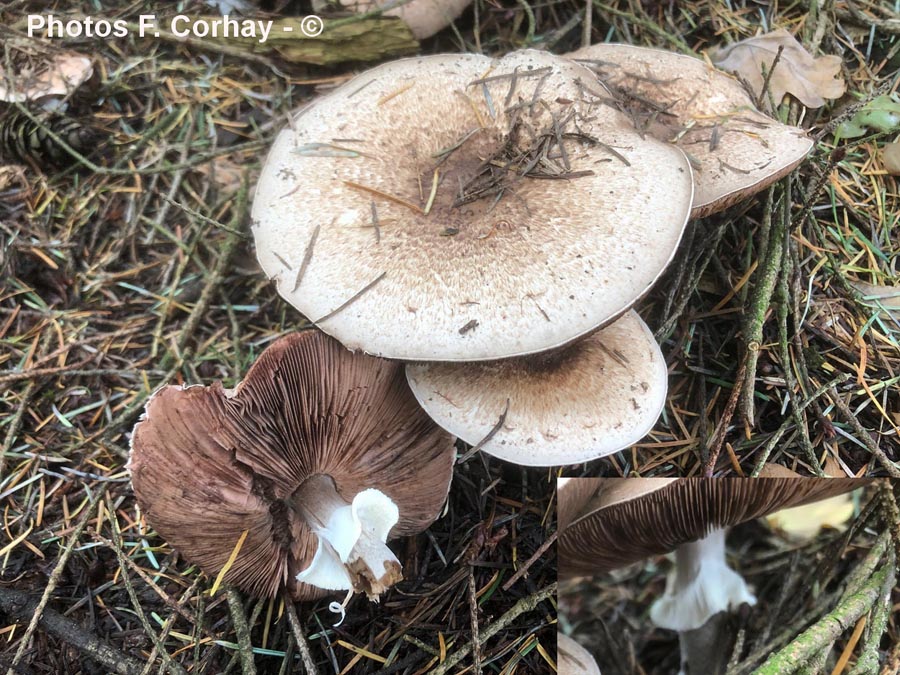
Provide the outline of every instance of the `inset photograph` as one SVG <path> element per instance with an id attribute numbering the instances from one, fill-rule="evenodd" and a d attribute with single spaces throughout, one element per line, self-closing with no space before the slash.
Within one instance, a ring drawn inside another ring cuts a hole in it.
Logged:
<path id="1" fill-rule="evenodd" d="M 896 673 L 900 662 L 900 595 L 896 586 L 897 500 L 900 484 L 886 479 L 808 479 L 785 476 L 755 479 L 578 478 L 558 480 L 559 636 L 559 675 L 619 674 L 746 675 L 753 673 Z"/>

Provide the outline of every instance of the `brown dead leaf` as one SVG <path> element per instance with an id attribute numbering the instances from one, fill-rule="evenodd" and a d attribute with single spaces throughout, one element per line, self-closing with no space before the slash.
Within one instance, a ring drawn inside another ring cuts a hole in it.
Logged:
<path id="1" fill-rule="evenodd" d="M 882 163 L 885 170 L 891 175 L 900 176 L 900 142 L 895 142 L 885 145 L 882 151 Z"/>
<path id="2" fill-rule="evenodd" d="M 225 193 L 236 193 L 241 186 L 246 170 L 245 165 L 246 159 L 242 160 L 236 153 L 226 155 L 220 155 L 208 162 L 197 166 L 195 170 L 212 181 L 219 190 Z"/>
<path id="3" fill-rule="evenodd" d="M 28 189 L 28 180 L 25 171 L 25 167 L 21 165 L 10 164 L 8 165 L 0 165 L 0 193 L 3 193 L 10 189 L 23 188 Z"/>
<path id="4" fill-rule="evenodd" d="M 873 285 L 862 281 L 848 280 L 850 285 L 863 296 L 863 302 L 868 305 L 879 308 L 882 318 L 900 325 L 900 287 Z"/>
<path id="5" fill-rule="evenodd" d="M 801 478 L 800 474 L 787 467 L 772 463 L 766 463 L 759 472 L 759 477 L 766 478 Z"/>
<path id="6" fill-rule="evenodd" d="M 26 102 L 52 96 L 66 96 L 91 77 L 93 71 L 90 58 L 74 52 L 61 52 L 50 57 L 46 60 L 29 59 L 13 72 L 0 74 L 0 100 L 8 102 Z"/>
<path id="7" fill-rule="evenodd" d="M 840 73 L 842 59 L 838 56 L 825 56 L 814 58 L 786 29 L 779 30 L 744 40 L 711 53 L 710 57 L 718 68 L 735 74 L 747 82 L 755 96 L 760 96 L 765 82 L 764 72 L 769 72 L 780 47 L 784 49 L 769 81 L 769 89 L 776 104 L 780 103 L 786 93 L 790 93 L 809 108 L 819 108 L 825 104 L 825 99 L 836 99 L 844 94 L 846 87 Z M 767 99 L 763 96 L 763 104 Z"/>

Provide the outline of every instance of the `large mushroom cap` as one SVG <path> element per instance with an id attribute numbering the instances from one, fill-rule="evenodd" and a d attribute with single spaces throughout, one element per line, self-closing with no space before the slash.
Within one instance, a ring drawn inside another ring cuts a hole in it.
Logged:
<path id="1" fill-rule="evenodd" d="M 665 51 L 620 44 L 596 44 L 566 55 L 589 66 L 606 86 L 623 97 L 624 103 L 638 126 L 655 138 L 677 144 L 692 160 L 695 171 L 695 187 L 693 217 L 702 217 L 722 210 L 756 193 L 788 173 L 800 163 L 814 144 L 801 129 L 785 125 L 757 110 L 751 97 L 738 81 L 698 59 Z"/>
<path id="2" fill-rule="evenodd" d="M 260 264 L 292 305 L 351 349 L 403 360 L 475 361 L 524 355 L 564 345 L 623 314 L 655 281 L 674 254 L 690 210 L 692 179 L 688 163 L 679 149 L 638 134 L 585 67 L 543 52 L 521 51 L 497 60 L 477 55 L 436 56 L 396 61 L 367 71 L 307 107 L 276 139 L 262 172 L 253 207 L 253 227 Z"/>
<path id="3" fill-rule="evenodd" d="M 651 332 L 635 312 L 630 311 L 614 323 L 576 343 L 554 352 L 488 363 L 453 363 L 411 364 L 406 367 L 410 385 L 418 401 L 438 424 L 468 443 L 502 459 L 529 466 L 551 466 L 583 462 L 616 452 L 638 441 L 650 431 L 664 406 L 667 388 L 666 363 Z"/>
<path id="4" fill-rule="evenodd" d="M 557 642 L 558 666 L 557 671 L 559 675 L 600 675 L 599 667 L 591 654 L 573 639 L 561 633 L 557 633 Z"/>
<path id="5" fill-rule="evenodd" d="M 283 337 L 266 349 L 233 392 L 216 383 L 210 386 L 164 386 L 148 402 L 145 415 L 133 431 L 130 467 L 135 495 L 149 522 L 162 537 L 210 576 L 222 570 L 244 530 L 247 535 L 224 580 L 254 595 L 273 596 L 285 585 L 296 600 L 319 597 L 323 590 L 294 580 L 295 574 L 309 567 L 317 548 L 317 539 L 301 516 L 311 505 L 303 503 L 305 486 L 331 478 L 338 494 L 347 504 L 366 489 L 375 488 L 389 497 L 399 508 L 399 521 L 390 533 L 393 538 L 423 531 L 439 514 L 448 492 L 454 454 L 453 440 L 430 421 L 410 394 L 400 365 L 351 353 L 320 332 L 308 331 Z"/>
<path id="6" fill-rule="evenodd" d="M 704 538 L 714 529 L 729 527 L 789 507 L 796 506 L 852 490 L 868 483 L 866 479 L 759 478 L 755 479 L 654 479 L 650 478 L 606 479 L 581 478 L 575 480 L 595 482 L 596 493 L 591 500 L 583 500 L 583 492 L 560 491 L 560 510 L 568 494 L 581 498 L 583 506 L 580 516 L 573 518 L 559 536 L 559 572 L 561 578 L 598 574 L 656 555 L 667 553 L 686 543 Z"/>

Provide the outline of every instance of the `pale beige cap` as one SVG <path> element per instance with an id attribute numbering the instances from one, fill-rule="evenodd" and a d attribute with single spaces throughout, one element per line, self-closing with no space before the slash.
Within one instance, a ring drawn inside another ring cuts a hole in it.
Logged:
<path id="1" fill-rule="evenodd" d="M 557 633 L 557 671 L 559 675 L 600 675 L 600 670 L 592 655 L 583 647 L 573 639 L 561 633 Z"/>
<path id="2" fill-rule="evenodd" d="M 496 59 L 478 55 L 446 55 L 400 60 L 367 71 L 310 105 L 276 139 L 260 177 L 252 212 L 258 259 L 282 296 L 318 326 L 350 348 L 397 360 L 470 361 L 506 358 L 561 347 L 616 319 L 649 289 L 674 255 L 690 210 L 693 189 L 690 166 L 680 149 L 639 134 L 585 67 L 542 51 L 524 50 Z"/>

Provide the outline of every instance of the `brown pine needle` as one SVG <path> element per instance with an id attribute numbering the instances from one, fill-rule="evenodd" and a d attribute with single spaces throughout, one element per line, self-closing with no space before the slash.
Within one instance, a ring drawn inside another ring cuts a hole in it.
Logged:
<path id="1" fill-rule="evenodd" d="M 370 194 L 375 195 L 392 202 L 406 207 L 420 214 L 424 214 L 423 209 L 415 204 L 395 195 L 381 191 L 381 190 L 360 184 L 353 181 L 345 180 L 342 182 L 349 187 L 366 192 Z"/>

